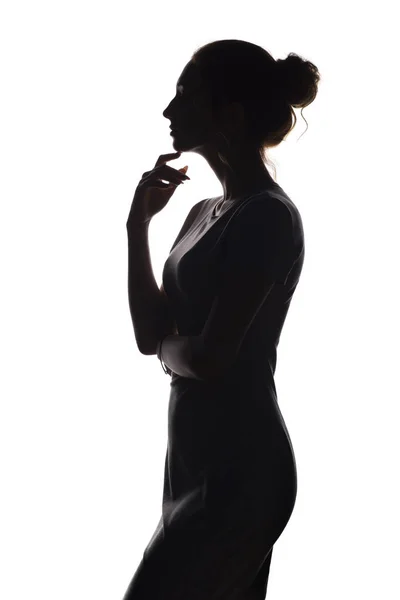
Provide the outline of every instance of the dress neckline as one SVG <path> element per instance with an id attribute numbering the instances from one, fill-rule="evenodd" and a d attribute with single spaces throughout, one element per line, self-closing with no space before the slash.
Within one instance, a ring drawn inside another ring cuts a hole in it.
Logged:
<path id="1" fill-rule="evenodd" d="M 239 196 L 233 202 L 229 200 L 230 204 L 228 207 L 223 213 L 224 214 L 233 206 L 237 206 L 239 202 L 241 202 L 246 199 L 257 196 L 262 194 L 267 193 L 273 190 L 277 187 L 281 187 L 275 181 L 272 185 L 272 188 L 269 187 L 264 189 L 259 192 L 248 194 L 246 194 Z M 213 208 L 211 212 L 211 219 L 214 219 L 220 216 L 220 212 L 224 204 L 223 197 L 217 197 L 217 201 Z"/>

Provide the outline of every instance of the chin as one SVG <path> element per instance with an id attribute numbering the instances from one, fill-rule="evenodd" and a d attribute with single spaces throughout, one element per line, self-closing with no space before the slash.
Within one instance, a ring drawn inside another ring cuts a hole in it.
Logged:
<path id="1" fill-rule="evenodd" d="M 199 140 L 194 137 L 190 138 L 189 135 L 185 140 L 185 135 L 178 131 L 171 135 L 171 140 L 174 150 L 178 150 L 183 152 L 185 151 L 200 152 L 204 144 L 203 140 Z"/>
<path id="2" fill-rule="evenodd" d="M 175 133 L 171 136 L 172 140 L 173 149 L 182 151 L 187 149 L 191 149 L 192 146 L 185 143 L 180 137 L 181 134 L 179 132 Z"/>

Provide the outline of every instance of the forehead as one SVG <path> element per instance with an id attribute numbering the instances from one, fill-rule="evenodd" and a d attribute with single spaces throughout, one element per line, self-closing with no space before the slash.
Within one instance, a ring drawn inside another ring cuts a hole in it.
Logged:
<path id="1" fill-rule="evenodd" d="M 182 72 L 177 82 L 177 87 L 182 86 L 187 87 L 193 89 L 197 88 L 201 86 L 202 82 L 199 70 L 197 68 L 193 63 L 189 62 L 185 67 Z"/>

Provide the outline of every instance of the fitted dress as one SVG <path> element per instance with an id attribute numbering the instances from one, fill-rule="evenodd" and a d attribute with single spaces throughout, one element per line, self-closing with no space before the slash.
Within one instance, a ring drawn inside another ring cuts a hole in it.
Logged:
<path id="1" fill-rule="evenodd" d="M 200 335 L 226 270 L 233 269 L 242 261 L 259 276 L 261 272 L 275 285 L 265 299 L 246 333 L 233 364 L 218 377 L 202 380 L 171 374 L 168 413 L 168 439 L 166 452 L 161 517 L 122 600 L 261 600 L 265 599 L 273 546 L 287 525 L 294 508 L 297 491 L 297 475 L 295 457 L 290 437 L 278 404 L 274 379 L 279 339 L 292 298 L 299 281 L 304 259 L 304 239 L 302 221 L 298 209 L 279 185 L 275 183 L 272 188 L 237 200 L 217 217 L 213 211 L 222 198 L 209 198 L 200 202 L 195 220 L 184 235 L 175 240 L 164 266 L 162 277 L 165 292 L 180 336 Z"/>

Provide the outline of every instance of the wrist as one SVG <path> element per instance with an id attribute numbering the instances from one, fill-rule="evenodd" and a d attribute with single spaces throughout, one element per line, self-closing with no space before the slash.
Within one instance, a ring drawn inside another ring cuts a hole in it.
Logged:
<path id="1" fill-rule="evenodd" d="M 126 224 L 127 231 L 128 233 L 133 232 L 140 230 L 144 230 L 148 229 L 151 219 L 145 220 L 142 218 L 134 216 L 133 217 L 131 216 L 128 220 Z"/>
<path id="2" fill-rule="evenodd" d="M 162 343 L 166 337 L 167 337 L 172 334 L 166 334 L 157 342 L 156 349 L 156 353 L 157 357 L 160 362 L 163 369 L 165 373 L 171 375 L 172 371 L 163 363 L 161 355 L 162 345 Z"/>

